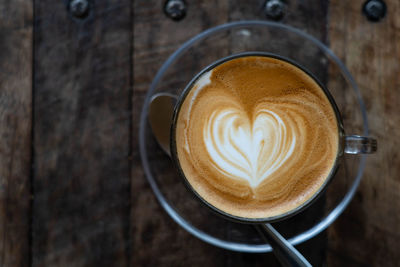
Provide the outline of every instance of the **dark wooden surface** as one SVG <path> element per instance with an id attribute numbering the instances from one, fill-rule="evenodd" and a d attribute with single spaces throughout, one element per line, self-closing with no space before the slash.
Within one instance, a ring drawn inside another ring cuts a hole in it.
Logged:
<path id="1" fill-rule="evenodd" d="M 368 157 L 366 170 L 359 188 L 353 200 L 345 212 L 328 230 L 328 247 L 327 262 L 329 266 L 400 266 L 400 260 L 400 144 L 400 37 L 400 2 L 396 0 L 392 1 L 386 1 L 388 12 L 387 17 L 378 23 L 369 23 L 360 11 L 361 1 L 348 1 L 332 0 L 330 4 L 330 20 L 328 33 L 332 50 L 343 60 L 358 83 L 360 90 L 365 101 L 372 136 L 377 136 L 379 145 L 377 154 Z"/>
<path id="2" fill-rule="evenodd" d="M 0 266 L 28 266 L 30 256 L 31 198 L 30 178 L 31 168 L 31 155 L 32 95 L 32 64 L 33 10 L 32 1 L 0 1 Z"/>
<path id="3" fill-rule="evenodd" d="M 33 192 L 34 198 L 32 208 L 32 266 L 97 266 L 128 265 L 130 258 L 130 211 L 131 191 L 130 187 L 131 173 L 129 156 L 131 152 L 131 75 L 132 71 L 131 46 L 132 31 L 130 1 L 97 1 L 88 18 L 83 21 L 74 20 L 66 11 L 66 6 L 60 1 L 44 0 L 35 2 L 34 72 L 33 113 Z"/>
<path id="4" fill-rule="evenodd" d="M 91 7 L 87 18 L 77 19 L 68 14 L 67 1 L 36 0 L 0 1 L 0 266 L 279 266 L 272 254 L 250 254 L 231 252 L 208 245 L 192 236 L 172 221 L 157 202 L 144 176 L 138 152 L 138 122 L 143 100 L 152 79 L 164 60 L 187 39 L 206 29 L 226 22 L 247 19 L 266 19 L 262 9 L 263 1 L 188 1 L 189 8 L 186 18 L 179 22 L 170 21 L 162 12 L 163 1 L 146 1 L 90 1 Z M 379 139 L 379 152 L 369 158 L 365 175 L 354 199 L 343 215 L 326 232 L 297 247 L 315 266 L 397 266 L 400 262 L 400 159 L 399 155 L 400 93 L 400 3 L 396 0 L 386 0 L 389 15 L 379 23 L 369 23 L 361 12 L 362 1 L 290 1 L 282 22 L 302 29 L 328 44 L 349 68 L 359 85 L 366 103 L 372 135 Z"/>

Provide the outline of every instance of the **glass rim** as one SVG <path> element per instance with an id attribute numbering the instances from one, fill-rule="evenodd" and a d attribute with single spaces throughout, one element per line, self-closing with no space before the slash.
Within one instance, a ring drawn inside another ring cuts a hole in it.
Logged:
<path id="1" fill-rule="evenodd" d="M 263 253 L 272 251 L 272 247 L 268 244 L 248 244 L 231 241 L 222 240 L 204 232 L 192 225 L 186 220 L 170 205 L 161 192 L 152 174 L 146 149 L 146 129 L 148 113 L 148 108 L 151 96 L 153 95 L 159 83 L 162 79 L 167 69 L 185 52 L 192 46 L 213 34 L 227 30 L 232 29 L 251 27 L 268 27 L 287 31 L 298 35 L 311 42 L 319 48 L 330 59 L 339 67 L 342 74 L 354 91 L 360 108 L 363 122 L 363 135 L 367 137 L 369 132 L 365 106 L 357 85 L 347 68 L 333 52 L 320 41 L 314 37 L 296 28 L 281 23 L 266 21 L 248 20 L 250 21 L 239 21 L 222 24 L 204 31 L 198 34 L 181 45 L 164 63 L 158 71 L 151 84 L 145 98 L 140 116 L 139 135 L 139 147 L 142 164 L 146 177 L 156 197 L 160 204 L 171 218 L 183 228 L 190 233 L 201 240 L 208 243 L 228 250 L 253 253 Z M 362 153 L 360 164 L 357 173 L 351 186 L 343 198 L 338 204 L 330 213 L 309 229 L 290 238 L 288 240 L 293 246 L 304 242 L 312 238 L 322 232 L 334 222 L 349 204 L 355 193 L 361 180 L 366 164 L 366 155 Z"/>

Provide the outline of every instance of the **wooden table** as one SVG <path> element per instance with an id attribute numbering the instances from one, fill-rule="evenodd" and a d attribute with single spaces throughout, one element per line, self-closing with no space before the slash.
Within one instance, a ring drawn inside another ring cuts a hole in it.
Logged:
<path id="1" fill-rule="evenodd" d="M 267 20 L 263 10 L 263 0 L 245 1 L 234 0 L 208 1 L 189 1 L 186 19 L 175 23 L 162 13 L 163 1 L 91 0 L 88 16 L 82 19 L 72 16 L 68 9 L 68 1 L 36 0 L 0 1 L 0 266 L 266 266 L 278 265 L 272 254 L 248 254 L 226 251 L 204 243 L 188 233 L 171 220 L 158 203 L 145 179 L 138 153 L 138 122 L 141 106 L 149 84 L 164 60 L 187 39 L 206 29 L 226 22 L 247 19 Z M 398 266 L 400 262 L 400 18 L 400 1 L 386 0 L 388 12 L 384 19 L 376 23 L 369 22 L 361 12 L 363 1 L 310 1 L 288 0 L 286 13 L 281 22 L 303 29 L 329 45 L 348 67 L 358 83 L 366 104 L 372 135 L 379 139 L 379 152 L 369 157 L 364 177 L 354 199 L 341 217 L 326 231 L 316 238 L 297 247 L 314 265 L 341 266 Z"/>

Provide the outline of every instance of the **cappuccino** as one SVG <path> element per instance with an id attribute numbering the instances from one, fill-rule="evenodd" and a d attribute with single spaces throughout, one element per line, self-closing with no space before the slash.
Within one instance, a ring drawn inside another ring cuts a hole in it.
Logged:
<path id="1" fill-rule="evenodd" d="M 334 167 L 339 148 L 338 119 L 330 101 L 321 86 L 308 74 L 300 68 L 284 60 L 269 56 L 249 55 L 232 59 L 221 63 L 204 73 L 193 82 L 182 97 L 175 115 L 175 122 L 173 132 L 173 148 L 180 169 L 189 186 L 197 195 L 211 207 L 234 217 L 257 219 L 278 217 L 294 210 L 313 198 L 325 184 Z"/>

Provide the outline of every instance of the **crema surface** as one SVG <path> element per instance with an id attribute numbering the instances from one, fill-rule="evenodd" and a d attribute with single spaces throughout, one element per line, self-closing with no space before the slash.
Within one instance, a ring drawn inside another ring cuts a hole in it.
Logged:
<path id="1" fill-rule="evenodd" d="M 312 197 L 325 182 L 334 165 L 338 149 L 338 128 L 335 113 L 327 97 L 317 83 L 303 71 L 297 67 L 282 60 L 261 56 L 247 56 L 225 62 L 200 77 L 187 95 L 182 104 L 177 119 L 175 135 L 177 155 L 184 175 L 194 190 L 206 201 L 213 206 L 232 215 L 247 218 L 265 218 L 285 213 L 299 206 Z"/>

